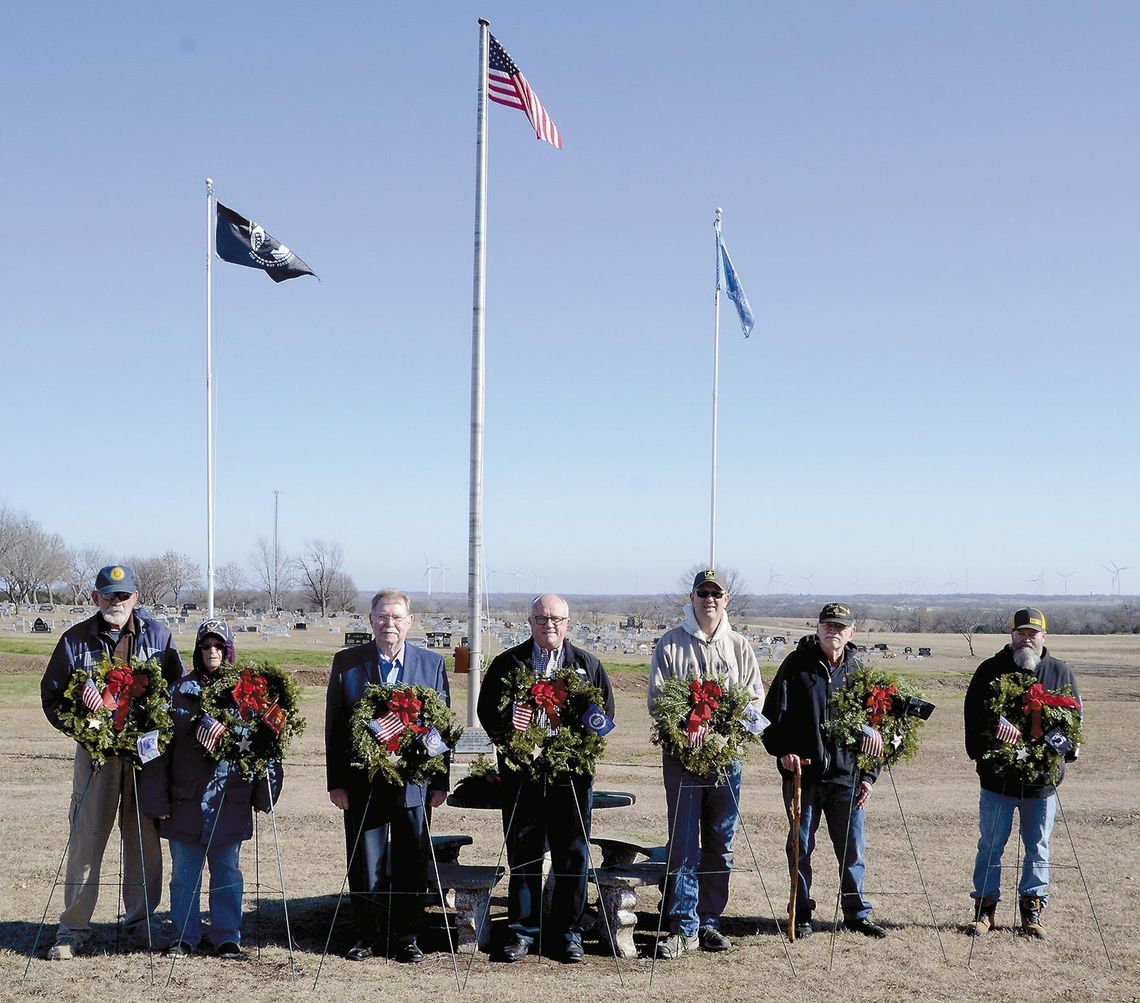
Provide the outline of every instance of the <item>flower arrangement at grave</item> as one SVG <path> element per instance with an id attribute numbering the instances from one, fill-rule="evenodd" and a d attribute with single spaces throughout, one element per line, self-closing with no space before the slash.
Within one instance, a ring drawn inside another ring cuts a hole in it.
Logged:
<path id="1" fill-rule="evenodd" d="M 69 679 L 58 715 L 63 730 L 88 752 L 96 769 L 105 765 L 108 757 L 119 756 L 130 759 L 137 770 L 146 759 L 165 750 L 172 736 L 173 728 L 168 690 L 157 658 L 143 660 L 135 656 L 128 663 L 116 662 L 105 653 L 92 667 L 77 667 Z"/>
<path id="2" fill-rule="evenodd" d="M 509 674 L 499 710 L 511 712 L 512 731 L 499 751 L 503 765 L 533 781 L 544 782 L 566 774 L 593 775 L 606 744 L 605 734 L 614 726 L 606 715 L 603 693 L 582 675 L 570 669 L 560 669 L 548 677 L 535 679 L 533 669 L 518 660 Z"/>
<path id="3" fill-rule="evenodd" d="M 379 774 L 385 783 L 400 786 L 420 786 L 428 784 L 433 778 L 448 771 L 448 752 L 454 748 L 463 730 L 452 710 L 437 690 L 423 686 L 369 684 L 353 713 L 350 724 L 351 745 L 354 756 L 353 765 L 367 770 L 370 781 Z"/>
<path id="4" fill-rule="evenodd" d="M 1054 785 L 1060 781 L 1064 758 L 1080 746 L 1083 739 L 1081 706 L 1068 685 L 1059 691 L 1047 689 L 1030 672 L 1017 672 L 998 676 L 993 682 L 987 707 L 996 723 L 1003 718 L 1021 732 L 1021 739 L 1014 744 L 995 740 L 981 756 L 995 769 L 1024 783 L 1036 785 Z"/>
<path id="5" fill-rule="evenodd" d="M 934 709 L 914 684 L 903 676 L 871 665 L 850 673 L 844 685 L 835 689 L 830 697 L 827 731 L 839 747 L 857 747 L 856 764 L 860 771 L 868 773 L 911 759 L 918 751 L 920 728 Z M 864 741 L 874 730 L 882 737 L 881 753 L 868 752 L 869 743 Z"/>
<path id="6" fill-rule="evenodd" d="M 303 733 L 306 722 L 300 712 L 300 688 L 288 671 L 267 660 L 242 659 L 238 664 L 226 667 L 201 687 L 199 733 L 208 732 L 213 724 L 217 740 L 204 745 L 215 760 L 233 763 L 237 770 L 256 779 L 266 775 L 270 761 L 283 761 L 291 741 Z"/>
<path id="7" fill-rule="evenodd" d="M 763 728 L 763 720 L 752 704 L 753 692 L 747 687 L 722 680 L 673 677 L 665 681 L 658 691 L 651 710 L 652 720 L 651 741 L 680 762 L 686 771 L 700 776 L 726 771 L 744 759 L 758 741 Z"/>

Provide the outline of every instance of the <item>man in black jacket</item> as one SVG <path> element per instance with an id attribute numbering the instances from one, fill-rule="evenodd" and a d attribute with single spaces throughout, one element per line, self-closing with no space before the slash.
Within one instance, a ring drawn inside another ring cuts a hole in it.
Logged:
<path id="1" fill-rule="evenodd" d="M 502 814 L 508 860 L 511 870 L 508 892 L 509 937 L 499 956 L 510 963 L 525 958 L 539 932 L 542 907 L 542 863 L 545 846 L 549 846 L 554 886 L 550 920 L 559 958 L 569 964 L 584 960 L 580 921 L 586 905 L 593 776 L 567 773 L 544 785 L 524 778 L 508 766 L 500 752 L 499 771 L 502 781 Z M 607 717 L 614 718 L 614 700 L 610 681 L 599 659 L 565 640 L 569 622 L 568 604 L 558 595 L 541 595 L 533 601 L 529 618 L 532 638 L 498 655 L 489 665 L 478 700 L 478 719 L 495 746 L 505 746 L 514 728 L 510 697 L 511 679 L 520 664 L 538 680 L 562 669 L 573 670 L 602 692 Z"/>
<path id="2" fill-rule="evenodd" d="M 1014 807 L 1018 809 L 1025 854 L 1019 886 L 1019 901 L 1023 931 L 1032 937 L 1045 937 L 1042 915 L 1047 903 L 1049 842 L 1056 812 L 1056 786 L 1024 783 L 1019 777 L 1002 771 L 982 755 L 996 742 L 1021 745 L 1021 732 L 1004 717 L 997 717 L 989 707 L 996 678 L 1017 672 L 1030 673 L 1046 690 L 1059 691 L 1066 687 L 1074 700 L 1080 700 L 1076 677 L 1067 664 L 1051 656 L 1045 648 L 1046 618 L 1040 610 L 1022 607 L 1012 615 L 1010 644 L 980 665 L 971 679 L 964 702 L 965 745 L 968 756 L 975 761 L 981 785 L 979 812 L 980 833 L 973 877 L 974 921 L 971 932 L 977 936 L 993 930 L 996 905 L 1000 897 L 1000 870 L 1002 855 L 1011 830 Z M 1078 751 L 1075 747 L 1065 757 L 1071 762 Z"/>
<path id="3" fill-rule="evenodd" d="M 798 881 L 795 918 L 796 936 L 801 938 L 812 933 L 811 917 L 815 904 L 810 895 L 812 879 L 811 856 L 821 815 L 826 818 L 828 830 L 840 867 L 843 919 L 845 928 L 874 938 L 886 937 L 886 930 L 871 920 L 872 905 L 863 897 L 864 857 L 864 811 L 879 771 L 863 774 L 856 765 L 856 747 L 839 747 L 826 731 L 831 693 L 846 683 L 849 674 L 861 668 L 854 654 L 854 621 L 849 607 L 833 601 L 821 610 L 816 634 L 802 637 L 795 650 L 784 659 L 766 697 L 763 714 L 771 722 L 761 738 L 768 752 L 777 757 L 786 810 L 791 823 L 794 777 L 800 774 L 802 811 L 798 839 L 799 868 L 795 874 L 794 846 L 790 829 L 787 844 L 789 871 Z M 864 753 L 882 753 L 882 736 L 873 729 L 862 740 Z"/>

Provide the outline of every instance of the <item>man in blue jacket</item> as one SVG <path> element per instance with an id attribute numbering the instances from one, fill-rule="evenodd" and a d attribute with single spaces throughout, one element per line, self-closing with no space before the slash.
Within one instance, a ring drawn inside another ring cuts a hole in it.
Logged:
<path id="1" fill-rule="evenodd" d="M 352 766 L 351 717 L 368 684 L 419 685 L 435 689 L 450 704 L 449 688 L 442 656 L 405 642 L 413 618 L 407 594 L 386 588 L 372 597 L 370 619 L 375 641 L 342 650 L 334 656 L 326 697 L 325 739 L 327 786 L 331 803 L 344 813 L 348 879 L 357 938 L 345 957 L 358 962 L 371 958 L 383 943 L 380 891 L 389 870 L 393 895 L 391 926 L 397 944 L 394 957 L 402 963 L 418 963 L 424 959 L 416 938 L 422 923 L 429 857 L 428 811 L 444 802 L 448 786 L 447 775 L 426 786 L 397 787 L 384 782 L 379 773 L 370 785 L 366 770 Z"/>
<path id="2" fill-rule="evenodd" d="M 72 826 L 64 883 L 64 905 L 55 942 L 48 952 L 49 960 L 71 960 L 92 937 L 91 918 L 98 898 L 100 866 L 117 813 L 124 851 L 122 887 L 128 945 L 157 951 L 168 946 L 151 922 L 162 893 L 162 855 L 156 822 L 143 817 L 139 825 L 132 763 L 117 756 L 109 757 L 105 766 L 94 770 L 90 755 L 77 744 L 74 761 L 71 822 Z M 132 657 L 158 660 L 164 681 L 169 685 L 183 675 L 183 666 L 168 629 L 137 609 L 138 589 L 135 571 L 123 565 L 110 565 L 99 570 L 91 596 L 98 612 L 63 632 L 41 680 L 41 702 L 47 720 L 58 730 L 67 687 L 76 670 L 93 668 L 105 654 L 117 664 L 129 664 Z"/>

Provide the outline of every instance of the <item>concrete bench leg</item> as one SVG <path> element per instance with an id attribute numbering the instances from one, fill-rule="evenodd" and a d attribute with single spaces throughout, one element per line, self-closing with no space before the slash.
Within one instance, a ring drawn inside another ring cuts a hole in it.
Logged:
<path id="1" fill-rule="evenodd" d="M 636 921 L 635 905 L 636 897 L 633 884 L 623 881 L 603 883 L 600 887 L 600 896 L 601 900 L 598 919 L 598 930 L 604 941 L 606 921 L 608 921 L 608 931 L 610 943 L 615 947 L 618 957 L 625 959 L 637 958 L 637 951 L 633 937 Z"/>
<path id="2" fill-rule="evenodd" d="M 479 950 L 489 952 L 491 931 L 490 914 L 491 888 L 464 889 L 457 887 L 454 891 L 455 906 L 454 919 L 457 935 L 456 949 L 459 953 L 472 954 Z"/>

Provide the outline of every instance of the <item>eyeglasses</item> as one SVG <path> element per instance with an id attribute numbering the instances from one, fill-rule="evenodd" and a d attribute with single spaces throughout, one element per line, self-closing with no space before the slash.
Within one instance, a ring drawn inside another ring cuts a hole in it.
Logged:
<path id="1" fill-rule="evenodd" d="M 383 625 L 394 624 L 399 624 L 408 618 L 404 615 L 394 615 L 378 614 L 371 617 L 372 621 L 377 624 Z"/>
<path id="2" fill-rule="evenodd" d="M 203 642 L 198 646 L 203 650 L 214 650 L 225 651 L 226 645 L 221 643 L 207 642 Z"/>
<path id="3" fill-rule="evenodd" d="M 713 598 L 718 600 L 723 598 L 725 594 L 723 591 L 705 590 L 698 590 L 696 593 L 697 597 L 702 599 Z"/>
<path id="4" fill-rule="evenodd" d="M 559 626 L 568 621 L 569 617 L 565 616 L 539 615 L 537 614 L 532 616 L 534 623 L 538 625 L 548 625 Z"/>
<path id="5" fill-rule="evenodd" d="M 124 602 L 129 599 L 130 599 L 133 593 L 123 592 L 115 592 L 110 594 L 98 593 L 98 594 L 101 601 L 111 602 L 115 601 L 120 602 Z"/>

